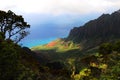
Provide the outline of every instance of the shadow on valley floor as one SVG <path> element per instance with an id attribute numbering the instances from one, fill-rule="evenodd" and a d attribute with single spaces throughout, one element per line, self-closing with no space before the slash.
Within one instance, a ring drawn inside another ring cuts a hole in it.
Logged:
<path id="1" fill-rule="evenodd" d="M 84 56 L 86 54 L 84 54 L 79 50 L 81 49 L 74 49 L 66 51 L 60 52 L 56 50 L 58 49 L 51 49 L 49 50 L 38 50 L 34 51 L 36 54 L 36 56 L 40 56 L 41 58 L 41 56 L 49 62 L 54 61 L 64 61 L 69 58 L 75 58 Z"/>

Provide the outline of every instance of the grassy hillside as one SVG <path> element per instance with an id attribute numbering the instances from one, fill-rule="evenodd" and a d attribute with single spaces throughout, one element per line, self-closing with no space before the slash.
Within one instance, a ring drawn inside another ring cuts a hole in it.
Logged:
<path id="1" fill-rule="evenodd" d="M 55 40 L 45 45 L 37 46 L 30 49 L 33 50 L 55 50 L 57 52 L 63 52 L 68 51 L 74 49 L 80 49 L 80 46 L 76 44 L 75 44 L 71 41 L 65 42 L 65 40 L 63 39 L 58 39 L 56 40 Z"/>
<path id="2" fill-rule="evenodd" d="M 78 46 L 74 48 L 75 44 L 70 49 L 68 46 L 68 49 L 62 49 L 62 51 L 55 49 L 55 51 L 50 51 L 53 49 L 60 46 L 64 47 L 63 46 L 65 45 L 61 45 L 57 43 L 57 41 L 59 42 L 61 41 L 59 40 L 57 40 L 55 41 L 45 45 L 43 49 L 42 46 L 35 48 L 31 48 L 34 50 L 38 50 L 44 53 L 44 54 L 52 56 L 50 60 L 50 62 L 58 62 L 63 63 L 65 68 L 67 68 L 67 69 L 69 73 L 69 77 L 73 80 L 105 80 L 119 80 L 120 75 L 119 73 L 120 69 L 119 64 L 120 66 L 120 49 L 119 51 L 120 45 L 120 41 L 118 41 L 110 43 L 105 43 L 101 45 L 96 49 L 91 49 L 83 53 Z M 53 45 L 48 48 L 48 45 L 49 45 L 55 42 L 56 42 L 56 44 L 55 46 L 55 43 L 53 47 Z M 64 75 L 67 74 L 66 72 Z M 45 53 L 48 52 L 47 54 Z M 49 68 L 51 69 L 50 66 Z M 53 69 L 54 71 L 54 68 Z"/>
<path id="3" fill-rule="evenodd" d="M 64 60 L 69 57 L 76 57 L 77 55 L 75 54 L 78 54 L 79 55 L 81 48 L 79 45 L 75 44 L 71 41 L 67 42 L 64 41 L 64 39 L 58 39 L 54 41 L 53 41 L 48 44 L 40 46 L 37 46 L 30 49 L 36 52 L 39 52 L 50 57 L 51 57 L 52 60 L 62 60 L 63 59 Z"/>

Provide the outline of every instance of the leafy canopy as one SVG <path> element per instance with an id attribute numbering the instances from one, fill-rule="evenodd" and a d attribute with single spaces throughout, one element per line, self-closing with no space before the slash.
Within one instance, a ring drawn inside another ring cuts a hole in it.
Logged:
<path id="1" fill-rule="evenodd" d="M 0 33 L 4 39 L 11 39 L 16 43 L 17 43 L 23 39 L 23 38 L 29 34 L 29 31 L 26 29 L 30 28 L 30 25 L 26 22 L 25 22 L 23 17 L 21 15 L 17 15 L 13 12 L 9 10 L 8 12 L 2 11 L 0 11 Z"/>

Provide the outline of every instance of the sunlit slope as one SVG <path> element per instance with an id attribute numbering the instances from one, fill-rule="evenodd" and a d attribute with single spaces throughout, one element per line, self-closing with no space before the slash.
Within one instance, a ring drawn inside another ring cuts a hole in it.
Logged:
<path id="1" fill-rule="evenodd" d="M 47 44 L 38 46 L 31 48 L 33 51 L 48 50 L 53 50 L 57 52 L 63 52 L 76 49 L 81 49 L 81 47 L 77 44 L 75 44 L 71 41 L 67 41 L 66 43 L 64 39 L 57 39 Z"/>

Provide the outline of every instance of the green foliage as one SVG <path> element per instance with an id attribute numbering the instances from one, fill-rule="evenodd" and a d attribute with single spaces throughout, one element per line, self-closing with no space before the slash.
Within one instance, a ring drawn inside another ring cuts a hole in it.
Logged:
<path id="1" fill-rule="evenodd" d="M 31 80 L 36 79 L 36 75 L 35 72 L 34 72 L 29 68 L 26 67 L 22 64 L 20 64 L 19 67 L 19 74 L 18 74 L 16 79 L 19 80 Z"/>
<path id="2" fill-rule="evenodd" d="M 114 45 L 112 46 L 114 46 L 113 49 L 115 51 L 120 52 L 120 40 L 118 41 L 116 41 Z"/>
<path id="3" fill-rule="evenodd" d="M 17 52 L 14 47 L 14 43 L 13 45 L 12 42 L 6 41 L 2 41 L 0 44 L 0 75 L 1 79 L 8 78 L 9 79 L 11 77 L 16 77 L 16 73 L 15 73 L 18 68 L 17 67 L 19 58 L 19 54 L 17 54 Z M 12 74 L 14 75 L 11 75 Z"/>
<path id="4" fill-rule="evenodd" d="M 91 72 L 91 70 L 86 68 L 84 69 L 82 69 L 79 74 L 79 79 L 82 79 L 83 77 L 90 76 Z"/>
<path id="5" fill-rule="evenodd" d="M 16 44 L 12 43 L 14 42 L 10 40 L 2 40 L 0 43 L 0 79 L 3 80 L 28 80 L 28 78 L 30 79 L 31 77 L 31 80 L 33 80 L 36 74 L 36 72 L 32 72 L 34 71 L 24 63 L 25 61 L 23 63 L 23 59 L 26 57 L 22 58 L 23 55 L 28 54 L 24 52 L 21 47 Z M 31 59 L 30 56 L 29 58 Z"/>
<path id="6" fill-rule="evenodd" d="M 112 44 L 110 43 L 106 43 L 102 44 L 99 48 L 99 53 L 104 54 L 102 55 L 108 54 L 112 52 Z"/>
<path id="7" fill-rule="evenodd" d="M 99 47 L 103 47 L 98 49 L 102 50 L 101 49 L 103 50 L 101 52 L 105 53 L 102 55 L 104 56 L 99 56 L 103 53 L 100 53 L 100 55 L 97 54 L 96 58 L 97 58 L 96 62 L 90 62 L 92 63 L 89 63 L 93 65 L 89 65 L 92 67 L 95 67 L 97 71 L 97 67 L 99 71 L 100 68 L 100 70 L 99 79 L 98 78 L 94 73 L 96 72 L 94 68 L 90 68 L 91 72 L 90 77 L 89 75 L 89 79 L 92 79 L 93 80 L 93 78 L 97 78 L 99 80 L 118 80 L 120 79 L 120 72 L 119 74 L 120 70 L 120 66 L 119 68 L 120 64 L 120 60 L 119 56 L 120 58 L 119 50 L 117 46 L 119 45 L 118 42 L 118 41 L 112 44 L 110 43 L 106 43 Z M 88 65 L 88 70 L 89 68 L 89 67 Z M 105 62 L 103 61 L 106 60 Z M 97 61 L 97 65 L 96 63 Z M 97 72 L 96 74 L 98 74 Z M 109 54 L 110 53 L 112 54 Z"/>

